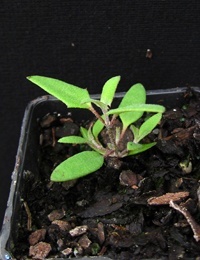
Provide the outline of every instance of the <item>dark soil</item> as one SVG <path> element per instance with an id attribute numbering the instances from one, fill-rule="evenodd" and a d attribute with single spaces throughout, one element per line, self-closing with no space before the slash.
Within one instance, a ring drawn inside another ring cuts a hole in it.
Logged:
<path id="1" fill-rule="evenodd" d="M 78 134 L 78 126 L 72 119 L 50 114 L 40 122 L 41 130 L 40 142 L 41 146 L 39 162 L 40 177 L 36 179 L 34 173 L 28 172 L 25 177 L 27 185 L 23 197 L 24 205 L 21 217 L 24 223 L 20 224 L 18 241 L 15 245 L 14 254 L 19 259 L 25 259 L 29 258 L 41 259 L 45 256 L 59 258 L 70 258 L 87 255 L 101 255 L 116 259 L 196 259 L 200 254 L 200 228 L 197 223 L 200 223 L 200 190 L 198 181 L 200 177 L 200 101 L 198 96 L 188 92 L 185 96 L 186 103 L 184 107 L 173 109 L 166 112 L 160 125 L 147 138 L 145 142 L 157 140 L 157 145 L 149 150 L 136 156 L 124 158 L 119 165 L 115 160 L 109 161 L 98 171 L 74 182 L 64 183 L 50 183 L 50 175 L 54 167 L 60 162 L 80 150 L 80 146 L 72 146 L 57 143 L 57 139 L 65 135 Z M 173 208 L 169 206 L 170 200 L 189 213 L 189 219 Z"/>

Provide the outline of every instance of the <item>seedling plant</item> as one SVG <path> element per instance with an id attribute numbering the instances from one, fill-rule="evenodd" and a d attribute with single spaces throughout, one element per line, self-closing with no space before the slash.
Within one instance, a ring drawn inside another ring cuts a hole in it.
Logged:
<path id="1" fill-rule="evenodd" d="M 61 143 L 76 144 L 88 144 L 92 150 L 83 151 L 72 156 L 61 163 L 54 169 L 51 175 L 51 180 L 57 182 L 67 181 L 79 178 L 89 174 L 101 168 L 104 163 L 105 158 L 112 157 L 121 158 L 143 152 L 155 145 L 157 142 L 144 143 L 143 140 L 157 125 L 160 121 L 165 109 L 163 106 L 155 104 L 146 104 L 146 91 L 142 84 L 139 83 L 132 86 L 125 94 L 121 102 L 117 108 L 111 108 L 112 102 L 114 98 L 117 87 L 120 80 L 120 76 L 113 77 L 104 84 L 101 95 L 99 100 L 93 99 L 87 90 L 62 81 L 57 79 L 41 76 L 29 76 L 28 79 L 29 80 L 37 85 L 66 104 L 68 108 L 74 108 L 87 109 L 95 115 L 96 121 L 90 124 L 89 128 L 80 127 L 80 132 L 81 136 L 66 136 L 57 141 Z M 133 140 L 127 142 L 126 147 L 122 150 L 118 147 L 126 132 L 129 128 L 133 134 Z M 102 144 L 100 137 L 101 133 L 106 130 L 109 141 L 106 146 Z M 144 113 L 147 113 L 146 119 L 139 126 L 138 124 Z M 121 122 L 121 126 L 116 126 L 115 122 L 118 118 Z M 100 109 L 101 113 L 99 113 L 96 107 Z"/>

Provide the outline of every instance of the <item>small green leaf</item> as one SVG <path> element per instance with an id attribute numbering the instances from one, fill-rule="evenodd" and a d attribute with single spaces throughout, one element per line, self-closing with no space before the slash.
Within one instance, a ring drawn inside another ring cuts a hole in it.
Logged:
<path id="1" fill-rule="evenodd" d="M 95 138 L 98 139 L 98 136 L 99 134 L 103 129 L 105 125 L 98 119 L 94 124 L 92 128 L 92 131 Z M 104 119 L 106 117 L 102 116 L 100 116 Z"/>
<path id="2" fill-rule="evenodd" d="M 104 161 L 104 157 L 98 153 L 94 151 L 84 151 L 73 156 L 64 161 L 55 168 L 51 175 L 51 181 L 58 182 L 60 182 L 67 181 L 79 178 L 87 175 L 97 170 L 101 167 L 102 167 Z"/>
<path id="3" fill-rule="evenodd" d="M 100 101 L 105 104 L 109 106 L 110 106 L 113 100 L 116 90 L 117 87 L 121 77 L 119 76 L 115 76 L 117 77 L 113 77 L 107 81 L 104 85 L 102 90 L 101 97 Z"/>
<path id="4" fill-rule="evenodd" d="M 94 144 L 96 144 L 96 141 L 94 137 L 91 129 L 92 129 L 92 126 L 90 126 L 87 133 L 88 133 L 88 140 Z"/>
<path id="5" fill-rule="evenodd" d="M 100 108 L 101 108 L 102 111 L 107 111 L 108 110 L 108 106 L 102 102 L 98 100 L 94 99 L 90 99 L 92 98 L 88 99 L 85 99 L 82 103 L 82 104 L 89 103 L 93 103 Z"/>
<path id="6" fill-rule="evenodd" d="M 109 110 L 107 114 L 109 115 L 112 114 L 118 114 L 118 115 L 125 112 L 131 112 L 135 111 L 138 112 L 136 111 L 145 112 L 150 112 L 161 113 L 165 112 L 165 108 L 164 107 L 160 105 L 148 104 L 136 104 L 134 105 L 133 105 L 125 107 L 113 109 Z"/>
<path id="7" fill-rule="evenodd" d="M 150 133 L 152 132 L 152 131 L 160 121 L 162 116 L 161 112 L 156 114 L 147 119 L 141 126 L 139 130 L 139 136 L 137 140 L 137 142 L 138 142 Z"/>
<path id="8" fill-rule="evenodd" d="M 84 139 L 86 139 L 88 142 L 88 130 L 86 128 L 82 127 L 80 127 L 80 131 Z"/>
<path id="9" fill-rule="evenodd" d="M 95 139 L 91 130 L 91 129 L 90 127 L 87 131 L 87 129 L 83 127 L 81 127 L 80 130 L 81 133 L 84 139 L 85 139 L 87 143 L 91 148 L 99 153 L 104 155 L 106 153 L 106 149 L 103 147 L 99 141 Z"/>
<path id="10" fill-rule="evenodd" d="M 92 132 L 91 127 L 88 130 L 88 138 L 89 142 L 88 143 L 91 148 L 96 151 L 99 152 L 99 153 L 104 155 L 106 152 L 106 150 L 98 140 L 99 139 L 95 139 Z"/>
<path id="11" fill-rule="evenodd" d="M 65 143 L 78 144 L 87 143 L 87 140 L 85 138 L 78 136 L 68 136 L 61 138 L 57 141 L 60 143 Z"/>
<path id="12" fill-rule="evenodd" d="M 138 83 L 138 84 L 133 85 L 126 93 L 119 106 L 119 108 L 122 108 L 134 105 L 135 104 L 144 104 L 146 101 L 146 92 L 142 84 Z M 128 112 L 121 114 L 120 113 L 120 118 L 123 124 L 123 128 L 125 129 L 131 124 L 137 120 L 143 115 L 143 111 L 137 111 L 132 112 Z"/>
<path id="13" fill-rule="evenodd" d="M 130 128 L 132 130 L 134 137 L 134 141 L 136 144 L 139 137 L 139 129 L 133 125 L 131 125 Z"/>
<path id="14" fill-rule="evenodd" d="M 129 150 L 128 155 L 134 155 L 145 151 L 149 149 L 155 145 L 156 145 L 156 142 L 154 142 L 146 144 L 137 144 L 132 142 L 128 142 L 127 147 L 128 152 Z"/>
<path id="15" fill-rule="evenodd" d="M 29 80 L 40 87 L 47 92 L 60 100 L 64 103 L 70 108 L 81 108 L 88 109 L 92 106 L 90 102 L 83 104 L 82 105 L 83 100 L 90 99 L 90 98 L 89 94 L 87 90 L 62 81 L 57 79 L 41 76 L 30 76 L 26 78 Z"/>

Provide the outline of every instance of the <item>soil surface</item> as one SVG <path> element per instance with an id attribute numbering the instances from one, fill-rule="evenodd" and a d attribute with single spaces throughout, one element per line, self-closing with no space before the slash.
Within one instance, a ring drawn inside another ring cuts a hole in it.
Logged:
<path id="1" fill-rule="evenodd" d="M 112 259 L 196 259 L 200 254 L 200 198 L 199 180 L 200 176 L 200 101 L 198 96 L 189 91 L 185 95 L 185 106 L 166 111 L 159 126 L 146 138 L 145 142 L 157 141 L 157 145 L 149 150 L 136 156 L 124 158 L 120 163 L 113 159 L 106 162 L 101 169 L 85 177 L 74 181 L 62 183 L 54 183 L 50 181 L 50 175 L 54 167 L 66 158 L 79 151 L 81 147 L 57 143 L 58 138 L 68 135 L 75 135 L 79 133 L 77 122 L 71 118 L 58 115 L 49 115 L 40 120 L 41 133 L 40 138 L 40 148 L 39 166 L 40 176 L 36 178 L 34 173 L 27 172 L 25 179 L 27 186 L 24 192 L 22 212 L 20 216 L 23 222 L 19 226 L 18 239 L 15 243 L 14 254 L 20 259 L 70 258 L 81 256 L 106 256 Z"/>

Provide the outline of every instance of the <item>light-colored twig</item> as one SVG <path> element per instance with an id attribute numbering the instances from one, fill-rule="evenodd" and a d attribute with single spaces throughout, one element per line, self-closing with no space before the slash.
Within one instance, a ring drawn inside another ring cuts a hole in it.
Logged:
<path id="1" fill-rule="evenodd" d="M 32 218 L 30 210 L 28 206 L 27 202 L 24 201 L 23 205 L 24 203 L 24 207 L 28 217 L 27 224 L 27 228 L 30 232 L 32 229 Z"/>
<path id="2" fill-rule="evenodd" d="M 191 227 L 193 231 L 194 234 L 194 238 L 197 242 L 200 241 L 200 225 L 196 223 L 196 222 L 188 211 L 187 208 L 186 208 L 175 203 L 171 200 L 169 204 L 170 206 L 178 211 L 183 214 L 186 219 L 188 223 Z"/>

